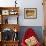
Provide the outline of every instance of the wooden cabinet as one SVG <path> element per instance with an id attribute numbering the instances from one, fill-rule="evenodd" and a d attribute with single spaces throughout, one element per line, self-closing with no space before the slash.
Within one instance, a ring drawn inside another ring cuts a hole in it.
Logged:
<path id="1" fill-rule="evenodd" d="M 1 24 L 7 24 L 5 23 L 9 24 L 9 19 L 10 15 L 12 18 L 15 17 L 14 19 L 11 19 L 10 17 L 10 21 L 13 21 L 16 17 L 15 23 L 16 22 L 15 24 L 19 23 L 18 22 L 19 11 L 19 7 L 0 7 L 0 19 L 1 23 L 0 21 Z"/>
<path id="2" fill-rule="evenodd" d="M 0 46 L 18 46 L 19 39 L 17 39 L 18 38 L 18 32 L 19 32 L 18 16 L 19 17 L 19 7 L 0 7 L 0 32 L 2 33 L 0 35 L 1 35 L 1 38 L 0 39 L 2 40 L 0 41 Z M 9 21 L 9 17 L 12 17 L 12 18 L 10 18 L 10 21 Z M 13 22 L 15 22 L 14 24 Z M 7 35 L 6 37 L 5 35 Z M 14 18 L 14 17 L 16 17 Z M 15 18 L 17 18 L 15 19 Z M 13 20 L 12 20 L 13 19 Z M 11 21 L 12 21 L 12 22 Z M 10 23 L 9 23 L 10 22 Z M 12 33 L 12 34 L 11 34 Z M 3 37 L 2 36 L 3 36 Z M 11 37 L 11 38 L 10 37 Z M 17 38 L 16 37 L 17 37 Z M 10 39 L 9 39 L 10 38 Z"/>

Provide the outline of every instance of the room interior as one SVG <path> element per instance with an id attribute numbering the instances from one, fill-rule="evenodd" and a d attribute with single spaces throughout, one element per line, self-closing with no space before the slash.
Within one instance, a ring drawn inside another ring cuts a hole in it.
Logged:
<path id="1" fill-rule="evenodd" d="M 0 46 L 24 46 L 22 45 L 21 45 L 23 37 L 24 37 L 25 33 L 26 32 L 28 28 L 32 28 L 33 30 L 37 35 L 38 39 L 41 44 L 41 46 L 46 46 L 46 32 L 45 34 L 46 30 L 46 8 L 45 10 L 46 5 L 46 1 L 44 0 L 45 1 L 41 0 L 8 0 L 10 1 L 6 0 L 0 0 Z M 30 45 L 29 44 L 29 46 L 30 46 Z M 37 45 L 36 44 L 36 46 L 37 46 Z M 39 46 L 40 46 L 40 45 L 39 44 Z"/>

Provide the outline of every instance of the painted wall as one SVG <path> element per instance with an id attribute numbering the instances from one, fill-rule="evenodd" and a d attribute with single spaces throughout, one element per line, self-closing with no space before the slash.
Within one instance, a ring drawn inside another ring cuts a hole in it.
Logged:
<path id="1" fill-rule="evenodd" d="M 43 24 L 43 17 L 44 19 L 43 13 L 43 9 L 42 2 L 44 1 L 40 0 L 17 0 L 17 4 L 18 2 L 17 7 L 18 5 L 20 9 L 19 10 L 19 16 L 20 14 L 19 18 L 19 22 L 20 26 L 43 26 L 44 22 Z M 24 8 L 37 8 L 37 19 L 24 19 Z M 8 0 L 10 1 L 6 0 L 0 0 L 0 6 L 2 7 L 6 6 L 5 7 L 9 6 L 8 7 L 12 6 L 16 6 L 15 5 L 14 1 L 16 0 Z M 9 17 L 9 21 L 10 19 L 11 18 L 13 17 Z M 15 22 L 14 20 L 13 22 Z"/>
<path id="2" fill-rule="evenodd" d="M 41 42 L 43 41 L 43 30 L 42 30 L 42 27 L 39 26 L 44 26 L 43 20 L 44 20 L 44 16 L 43 16 L 43 6 L 42 6 L 42 3 L 43 1 L 42 0 L 17 0 L 18 5 L 17 6 L 19 6 L 20 9 L 19 9 L 19 14 L 20 16 L 19 16 L 19 24 L 20 24 L 20 26 L 34 26 L 34 27 L 31 28 L 35 29 L 35 31 L 37 34 Z M 24 8 L 37 8 L 37 19 L 24 19 Z M 12 7 L 15 6 L 15 3 L 14 2 L 15 0 L 0 0 L 0 7 L 4 7 L 5 6 L 5 7 L 10 7 L 11 5 Z M 20 35 L 21 36 L 20 39 L 22 38 L 23 33 L 25 32 L 25 29 L 27 29 L 28 27 L 21 27 L 21 30 L 20 30 Z M 14 18 L 13 21 L 11 20 L 12 18 L 11 16 L 7 18 L 9 19 L 8 21 L 9 21 L 10 24 L 10 21 L 15 23 L 15 21 L 16 20 L 15 17 L 13 17 Z M 35 26 L 37 26 L 35 27 Z M 22 34 L 22 35 L 21 34 Z"/>

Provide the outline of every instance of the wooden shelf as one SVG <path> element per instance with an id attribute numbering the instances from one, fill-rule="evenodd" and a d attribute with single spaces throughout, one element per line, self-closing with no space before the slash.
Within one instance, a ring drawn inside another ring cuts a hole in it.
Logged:
<path id="1" fill-rule="evenodd" d="M 1 10 L 6 9 L 18 9 L 20 7 L 0 7 L 0 9 L 3 9 Z"/>
<path id="2" fill-rule="evenodd" d="M 1 31 L 6 28 L 12 29 L 14 32 L 14 29 L 18 30 L 15 32 L 18 32 L 20 28 L 20 27 L 17 23 L 16 25 L 14 24 L 0 24 Z"/>
<path id="3" fill-rule="evenodd" d="M 1 20 L 1 24 L 0 23 L 1 41 L 0 41 L 0 46 L 18 46 L 18 43 L 19 42 L 17 38 L 17 41 L 16 41 L 16 38 L 14 42 L 13 40 L 15 36 L 13 37 L 13 39 L 10 39 L 9 41 L 6 40 L 6 41 L 3 39 L 2 38 L 3 38 L 2 35 L 4 29 L 12 29 L 10 31 L 14 31 L 14 35 L 15 35 L 15 33 L 18 33 L 20 29 L 20 27 L 18 23 L 18 16 L 19 16 L 19 7 L 0 7 L 0 20 Z M 9 17 L 9 16 L 17 16 L 17 18 L 14 21 L 17 20 L 17 24 L 8 24 L 8 18 L 7 17 Z M 16 37 L 18 38 L 17 34 L 16 34 Z M 6 18 L 6 19 L 5 18 Z M 4 35 L 4 34 L 3 35 Z M 8 35 L 8 34 L 7 34 Z M 13 35 L 13 34 L 12 35 Z M 11 36 L 11 35 L 10 36 Z M 12 38 L 12 37 L 11 38 Z"/>
<path id="4" fill-rule="evenodd" d="M 3 41 L 4 42 L 6 43 L 11 42 L 9 43 L 15 42 L 19 42 L 19 40 L 14 40 L 16 41 L 9 40 L 11 41 Z M 2 42 L 2 41 L 1 41 L 1 42 Z"/>
<path id="5" fill-rule="evenodd" d="M 2 11 L 6 11 L 5 10 L 7 11 L 4 13 L 8 12 L 9 13 L 7 15 L 6 14 L 3 15 L 6 15 L 6 16 L 9 15 L 19 15 L 19 7 L 0 7 L 0 13 L 2 16 Z M 11 14 L 10 14 L 11 11 L 13 13 L 15 14 Z M 17 12 L 18 13 L 16 13 L 16 12 Z M 15 12 L 15 13 L 14 13 L 14 12 Z"/>

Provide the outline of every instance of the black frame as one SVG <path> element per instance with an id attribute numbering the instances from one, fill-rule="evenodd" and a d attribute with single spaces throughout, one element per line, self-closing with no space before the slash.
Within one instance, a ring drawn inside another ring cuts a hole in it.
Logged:
<path id="1" fill-rule="evenodd" d="M 37 8 L 24 8 L 24 19 L 37 19 Z M 32 10 L 32 9 L 36 11 L 36 14 L 34 18 L 30 17 L 31 18 L 26 17 L 28 18 L 25 17 L 26 15 L 25 16 L 26 12 L 25 14 L 26 10 L 30 10 L 28 9 Z"/>

